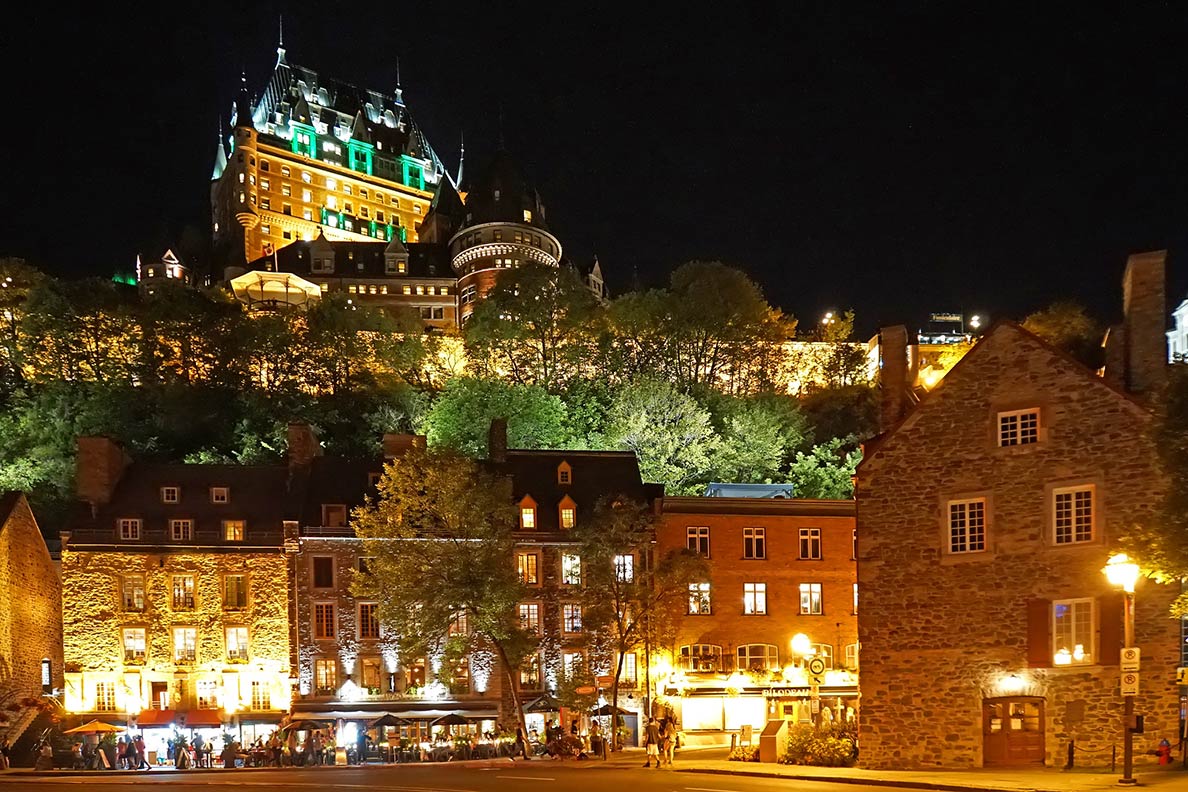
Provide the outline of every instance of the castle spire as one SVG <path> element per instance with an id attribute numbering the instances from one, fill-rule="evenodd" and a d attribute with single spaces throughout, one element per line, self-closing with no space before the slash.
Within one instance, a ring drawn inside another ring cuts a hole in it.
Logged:
<path id="1" fill-rule="evenodd" d="M 278 25 L 279 29 L 277 53 L 277 66 L 279 66 L 286 63 L 285 55 L 287 54 L 284 46 L 283 23 L 283 13 L 278 18 Z"/>
<path id="2" fill-rule="evenodd" d="M 396 58 L 396 83 L 395 98 L 398 105 L 403 105 L 402 88 L 400 63 L 400 59 L 398 55 Z"/>
<path id="3" fill-rule="evenodd" d="M 455 181 L 455 185 L 459 188 L 461 188 L 464 170 L 464 156 L 465 152 L 464 143 L 464 133 L 460 133 L 460 153 L 457 174 Z"/>
<path id="4" fill-rule="evenodd" d="M 217 132 L 217 146 L 216 150 L 215 161 L 212 172 L 211 180 L 215 181 L 219 179 L 226 168 L 227 164 L 227 159 L 224 144 L 224 138 L 221 114 L 219 118 Z"/>
<path id="5" fill-rule="evenodd" d="M 235 104 L 235 113 L 234 126 L 243 126 L 251 124 L 251 103 L 247 88 L 246 75 L 246 71 L 241 70 L 241 84 Z"/>

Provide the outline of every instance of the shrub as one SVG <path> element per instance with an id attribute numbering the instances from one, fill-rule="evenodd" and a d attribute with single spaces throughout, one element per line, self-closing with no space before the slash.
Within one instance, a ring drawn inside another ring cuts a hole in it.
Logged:
<path id="1" fill-rule="evenodd" d="M 731 750 L 728 758 L 729 761 L 753 762 L 759 762 L 759 748 L 756 746 L 737 746 Z"/>
<path id="2" fill-rule="evenodd" d="M 834 767 L 850 766 L 857 759 L 856 731 L 852 723 L 818 728 L 805 724 L 798 724 L 790 728 L 787 752 L 780 759 L 781 763 Z"/>

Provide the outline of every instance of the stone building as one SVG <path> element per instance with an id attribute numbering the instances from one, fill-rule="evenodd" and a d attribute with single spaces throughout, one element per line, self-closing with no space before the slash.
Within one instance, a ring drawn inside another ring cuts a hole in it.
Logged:
<path id="1" fill-rule="evenodd" d="M 962 767 L 1064 762 L 1070 741 L 1078 747 L 1077 764 L 1101 764 L 1122 741 L 1119 671 L 1123 611 L 1120 597 L 1100 572 L 1127 525 L 1155 514 L 1164 487 L 1151 438 L 1151 401 L 1165 373 L 1162 253 L 1131 256 L 1124 278 L 1124 324 L 1110 333 L 1105 379 L 1013 323 L 998 322 L 932 391 L 920 398 L 908 390 L 910 364 L 903 327 L 884 330 L 882 402 L 886 430 L 870 444 L 857 474 L 858 583 L 863 596 L 858 622 L 862 656 L 861 764 L 873 768 Z M 1179 589 L 1144 580 L 1137 591 L 1137 643 L 1142 649 L 1143 670 L 1138 709 L 1145 717 L 1145 733 L 1136 736 L 1136 755 L 1143 756 L 1163 737 L 1175 742 L 1179 723 L 1174 673 L 1179 660 L 1180 626 L 1167 612 Z"/>
<path id="2" fill-rule="evenodd" d="M 759 732 L 769 719 L 814 720 L 814 697 L 817 721 L 823 706 L 842 719 L 857 708 L 857 599 L 854 502 L 766 497 L 664 497 L 656 535 L 656 555 L 687 547 L 709 559 L 709 579 L 690 585 L 688 615 L 682 620 L 668 649 L 669 662 L 658 665 L 663 672 L 652 683 L 673 702 L 683 730 L 692 742 L 718 743 L 747 724 Z M 792 637 L 806 635 L 813 655 L 824 659 L 828 670 L 816 692 L 811 688 L 804 666 L 806 657 L 791 650 Z M 712 485 L 715 491 L 736 491 L 721 485 Z"/>
<path id="3" fill-rule="evenodd" d="M 0 646 L 0 708 L 62 688 L 61 584 L 59 574 L 24 495 L 18 492 L 0 494 Z M 5 718 L 0 721 L 0 734 L 14 743 L 35 719 L 37 711 L 26 706 L 17 711 L 2 709 Z"/>

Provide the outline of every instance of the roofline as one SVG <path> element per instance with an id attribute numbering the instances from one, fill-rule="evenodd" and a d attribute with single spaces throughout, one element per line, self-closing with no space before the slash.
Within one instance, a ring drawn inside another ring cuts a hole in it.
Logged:
<path id="1" fill-rule="evenodd" d="M 508 449 L 506 453 L 526 456 L 537 455 L 565 455 L 574 456 L 635 458 L 635 453 L 631 451 L 617 451 L 605 450 L 601 451 L 585 450 L 551 449 Z"/>
<path id="2" fill-rule="evenodd" d="M 776 498 L 747 498 L 688 496 L 666 497 L 661 498 L 661 514 L 730 514 L 841 517 L 854 517 L 856 513 L 855 500 Z"/>

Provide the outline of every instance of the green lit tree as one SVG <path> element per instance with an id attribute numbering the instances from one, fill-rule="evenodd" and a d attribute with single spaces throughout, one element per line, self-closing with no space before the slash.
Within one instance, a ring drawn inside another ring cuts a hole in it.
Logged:
<path id="1" fill-rule="evenodd" d="M 509 384 L 496 380 L 458 378 L 448 383 L 444 391 L 434 402 L 419 426 L 431 445 L 450 447 L 472 456 L 481 457 L 487 453 L 487 430 L 493 417 L 506 417 L 508 421 L 508 441 L 511 448 L 556 448 L 565 446 L 567 438 L 565 405 L 558 397 L 548 394 L 542 387 Z"/>
<path id="2" fill-rule="evenodd" d="M 1098 322 L 1092 318 L 1084 306 L 1074 301 L 1057 301 L 1046 308 L 1028 315 L 1023 322 L 1023 327 L 1064 351 L 1094 370 L 1104 363 L 1101 343 L 1104 332 Z"/>
<path id="3" fill-rule="evenodd" d="M 852 443 L 851 438 L 835 438 L 816 445 L 809 453 L 798 452 L 789 469 L 789 479 L 793 485 L 795 496 L 801 498 L 836 499 L 848 499 L 853 497 L 853 476 L 863 454 L 860 449 L 845 450 Z"/>

